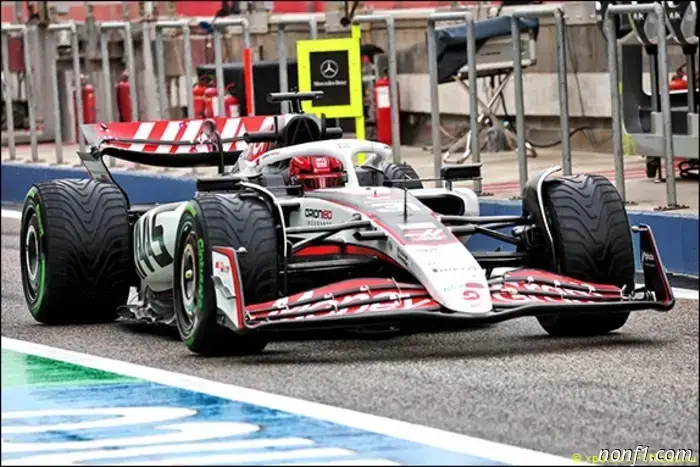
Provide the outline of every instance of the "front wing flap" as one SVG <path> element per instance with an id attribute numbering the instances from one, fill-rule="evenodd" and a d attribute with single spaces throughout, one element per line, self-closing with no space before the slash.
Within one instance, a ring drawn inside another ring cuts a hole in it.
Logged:
<path id="1" fill-rule="evenodd" d="M 370 323 L 392 323 L 410 320 L 437 320 L 497 322 L 524 316 L 580 312 L 624 312 L 647 309 L 667 311 L 674 306 L 675 300 L 650 228 L 644 224 L 633 228 L 640 236 L 640 249 L 645 285 L 633 290 L 625 290 L 614 285 L 586 282 L 545 271 L 533 269 L 517 269 L 489 281 L 488 288 L 479 283 L 465 283 L 463 300 L 475 300 L 488 292 L 493 308 L 485 313 L 454 312 L 440 305 L 422 285 L 401 283 L 385 278 L 356 278 L 328 285 L 265 303 L 246 305 L 240 293 L 243 290 L 234 249 L 218 247 L 213 250 L 219 265 L 224 260 L 230 261 L 230 266 L 214 268 L 215 288 L 225 284 L 225 293 L 217 293 L 217 305 L 227 318 L 228 326 L 238 331 L 361 326 Z"/>

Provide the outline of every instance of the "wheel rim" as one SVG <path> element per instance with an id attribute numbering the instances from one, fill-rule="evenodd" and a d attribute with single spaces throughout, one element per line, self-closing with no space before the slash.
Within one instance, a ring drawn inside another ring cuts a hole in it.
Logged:
<path id="1" fill-rule="evenodd" d="M 180 296 L 182 303 L 182 308 L 184 312 L 182 316 L 185 329 L 189 330 L 193 328 L 196 321 L 197 300 L 196 293 L 199 286 L 199 273 L 196 258 L 195 249 L 192 242 L 188 239 L 180 259 Z"/>
<path id="2" fill-rule="evenodd" d="M 24 241 L 23 261 L 26 267 L 27 275 L 27 291 L 30 299 L 33 303 L 37 298 L 40 284 L 41 272 L 41 256 L 39 238 L 36 226 L 38 221 L 36 212 L 32 212 L 27 228 Z"/>

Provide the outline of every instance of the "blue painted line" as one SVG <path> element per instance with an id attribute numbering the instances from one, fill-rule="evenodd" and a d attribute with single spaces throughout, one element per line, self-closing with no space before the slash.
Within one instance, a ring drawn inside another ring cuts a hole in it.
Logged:
<path id="1" fill-rule="evenodd" d="M 631 224 L 648 224 L 654 232 L 664 264 L 668 272 L 696 277 L 700 276 L 699 224 L 697 215 L 689 215 L 640 211 L 628 211 Z M 127 193 L 132 204 L 166 203 L 191 198 L 195 191 L 195 181 L 190 178 L 118 171 L 114 171 L 113 175 Z M 86 178 L 87 174 L 83 168 L 64 168 L 33 165 L 22 163 L 2 163 L 2 202 L 22 202 L 32 183 L 62 178 Z M 480 207 L 482 215 L 515 215 L 521 212 L 520 203 L 516 201 L 480 199 Z M 470 239 L 467 244 L 473 251 L 493 251 L 497 248 L 507 251 L 513 251 L 513 246 L 479 235 Z M 636 270 L 641 271 L 637 236 L 634 234 Z"/>
<path id="2" fill-rule="evenodd" d="M 299 438 L 311 441 L 313 448 L 336 448 L 349 450 L 352 454 L 344 456 L 296 459 L 320 461 L 360 458 L 379 458 L 403 464 L 480 465 L 505 465 L 489 459 L 441 450 L 373 433 L 285 413 L 275 410 L 172 387 L 149 383 L 101 385 L 97 387 L 71 386 L 25 390 L 2 390 L 2 411 L 38 411 L 69 407 L 73 409 L 86 408 L 91 409 L 141 406 L 190 408 L 197 411 L 196 415 L 168 422 L 228 422 L 252 424 L 259 427 L 258 431 L 240 436 L 221 436 L 214 440 L 219 443 L 246 440 Z M 145 437 L 169 432 L 152 423 L 146 423 L 116 428 L 48 432 L 9 436 L 3 436 L 5 443 L 41 443 L 47 445 L 51 443 L 71 442 L 77 439 L 105 440 L 130 437 Z M 120 462 L 138 461 L 145 462 L 167 459 L 167 455 L 155 455 L 121 458 Z M 28 452 L 2 452 L 3 465 L 12 460 L 27 457 Z M 190 452 L 181 453 L 173 462 L 189 464 L 188 457 L 203 455 L 194 449 Z M 67 423 L 69 419 L 62 417 L 39 418 L 42 424 Z M 296 447 L 270 447 L 261 451 L 275 451 L 297 449 Z M 63 450 L 52 449 L 41 452 L 45 455 L 63 453 Z M 86 418 L 71 417 L 75 420 L 96 420 L 97 416 Z M 13 426 L 23 426 L 20 420 L 11 420 Z M 10 424 L 3 421 L 3 431 Z M 99 455 L 93 462 L 100 463 Z M 237 454 L 250 453 L 254 451 L 244 451 Z"/>

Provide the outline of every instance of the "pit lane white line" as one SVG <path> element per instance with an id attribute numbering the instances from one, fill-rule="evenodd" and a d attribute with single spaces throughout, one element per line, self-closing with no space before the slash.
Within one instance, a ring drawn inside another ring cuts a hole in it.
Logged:
<path id="1" fill-rule="evenodd" d="M 373 415 L 232 385 L 207 380 L 200 378 L 168 371 L 38 344 L 25 341 L 2 337 L 1 348 L 75 364 L 187 390 L 207 394 L 234 401 L 238 401 L 298 415 L 317 419 L 445 450 L 462 453 L 512 465 L 586 465 L 567 458 L 536 451 L 484 440 L 464 435 Z"/>
<path id="2" fill-rule="evenodd" d="M 700 291 L 690 289 L 676 288 L 672 288 L 674 295 L 677 299 L 700 300 Z M 2 214 L 1 212 L 3 218 L 15 219 L 17 220 L 21 219 L 21 212 L 13 210 L 2 209 Z M 494 274 L 501 274 L 512 269 L 510 268 L 494 268 Z M 641 286 L 644 284 L 637 284 L 637 286 Z"/>
<path id="3" fill-rule="evenodd" d="M 21 212 L 19 211 L 2 209 L 1 214 L 2 218 L 6 218 L 20 220 L 21 218 Z"/>

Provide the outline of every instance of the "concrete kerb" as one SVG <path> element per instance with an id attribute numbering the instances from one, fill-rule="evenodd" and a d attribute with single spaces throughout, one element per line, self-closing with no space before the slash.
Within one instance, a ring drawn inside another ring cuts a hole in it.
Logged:
<path id="1" fill-rule="evenodd" d="M 699 248 L 698 215 L 639 211 L 628 211 L 631 224 L 648 224 L 653 231 L 666 269 L 669 273 L 696 277 L 700 276 L 699 265 Z M 195 192 L 195 180 L 191 178 L 149 173 L 145 174 L 116 169 L 112 175 L 128 194 L 132 205 L 174 202 L 191 198 Z M 31 184 L 60 178 L 88 178 L 87 172 L 81 168 L 67 168 L 48 166 L 42 166 L 13 162 L 2 163 L 1 178 L 1 201 L 7 203 L 17 203 L 22 202 Z M 521 204 L 517 201 L 482 199 L 480 205 L 481 215 L 517 215 L 521 209 Z M 503 251 L 513 250 L 512 246 L 481 236 L 469 238 L 467 245 L 475 251 L 492 251 L 500 247 Z M 640 271 L 638 237 L 634 234 L 636 266 Z"/>

